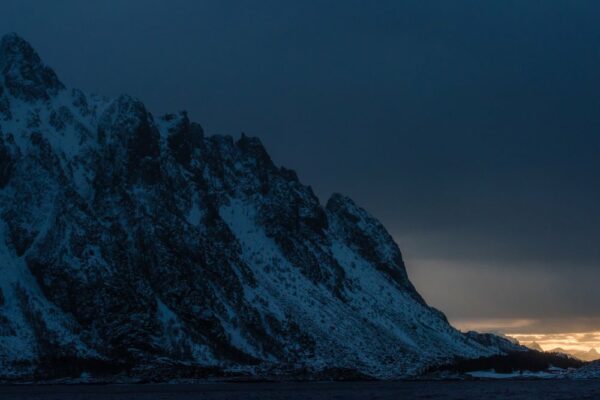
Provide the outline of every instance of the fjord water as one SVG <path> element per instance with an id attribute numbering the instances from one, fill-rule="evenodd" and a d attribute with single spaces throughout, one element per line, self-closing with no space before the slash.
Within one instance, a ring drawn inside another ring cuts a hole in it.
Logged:
<path id="1" fill-rule="evenodd" d="M 313 400 L 336 399 L 361 400 L 368 399 L 388 400 L 407 399 L 461 399 L 466 400 L 499 399 L 524 400 L 593 399 L 600 398 L 600 382 L 591 380 L 578 381 L 562 380 L 521 381 L 412 381 L 378 382 L 266 383 L 210 383 L 198 385 L 183 385 L 179 384 L 163 385 L 61 386 L 22 386 L 0 387 L 0 400 L 10 399 L 35 400 L 49 399 L 90 400 L 186 400 L 190 399 L 215 400 L 283 400 Z"/>

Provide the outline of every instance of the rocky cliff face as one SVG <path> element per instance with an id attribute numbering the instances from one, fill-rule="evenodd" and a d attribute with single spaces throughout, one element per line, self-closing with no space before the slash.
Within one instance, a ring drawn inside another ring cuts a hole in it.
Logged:
<path id="1" fill-rule="evenodd" d="M 177 375 L 208 368 L 262 373 L 348 369 L 380 378 L 411 375 L 431 364 L 457 356 L 474 357 L 500 351 L 453 330 L 443 315 L 426 304 L 409 282 L 399 249 L 383 226 L 346 196 L 333 195 L 324 208 L 309 186 L 303 185 L 293 171 L 275 166 L 258 139 L 249 137 L 209 136 L 183 112 L 154 118 L 139 101 L 125 95 L 111 100 L 66 89 L 52 70 L 45 66 L 30 45 L 15 35 L 7 35 L 0 43 L 0 374 L 5 378 L 44 377 L 48 374 L 76 375 L 85 372 L 142 376 L 176 366 Z"/>

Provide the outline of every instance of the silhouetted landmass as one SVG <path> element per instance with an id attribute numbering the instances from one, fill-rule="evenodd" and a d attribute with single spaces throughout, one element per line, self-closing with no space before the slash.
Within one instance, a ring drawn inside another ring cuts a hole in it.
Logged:
<path id="1" fill-rule="evenodd" d="M 529 351 L 510 352 L 504 355 L 497 355 L 472 359 L 459 359 L 441 366 L 431 368 L 428 372 L 439 371 L 449 371 L 463 373 L 477 371 L 492 370 L 498 373 L 510 373 L 524 371 L 530 371 L 534 372 L 545 371 L 552 367 L 565 369 L 572 368 L 579 368 L 586 364 L 585 362 L 562 354 L 548 353 L 533 350 Z"/>

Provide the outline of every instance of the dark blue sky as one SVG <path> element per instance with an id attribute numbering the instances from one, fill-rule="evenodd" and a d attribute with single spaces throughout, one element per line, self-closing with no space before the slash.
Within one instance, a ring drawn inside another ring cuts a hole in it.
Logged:
<path id="1" fill-rule="evenodd" d="M 4 32 L 16 31 L 32 43 L 67 85 L 106 95 L 128 93 L 140 98 L 157 114 L 184 109 L 210 133 L 238 134 L 242 131 L 261 138 L 276 162 L 294 169 L 325 200 L 333 191 L 346 193 L 382 220 L 400 244 L 408 264 L 409 274 L 429 302 L 448 313 L 450 319 L 523 318 L 560 321 L 564 329 L 570 319 L 600 320 L 600 157 L 600 4 L 596 1 L 307 1 L 217 1 L 149 0 L 57 1 L 3 0 L 0 26 Z"/>

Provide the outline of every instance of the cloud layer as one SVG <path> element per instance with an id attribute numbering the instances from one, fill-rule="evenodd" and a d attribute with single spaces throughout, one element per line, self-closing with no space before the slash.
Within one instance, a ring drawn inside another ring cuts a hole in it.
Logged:
<path id="1" fill-rule="evenodd" d="M 594 283 L 600 281 L 600 134 L 599 34 L 600 4 L 592 1 L 564 2 L 536 2 L 306 1 L 216 2 L 139 0 L 102 2 L 5 0 L 0 25 L 7 31 L 17 31 L 31 42 L 69 85 L 111 96 L 125 91 L 143 99 L 156 114 L 185 108 L 212 133 L 260 135 L 276 162 L 296 169 L 304 182 L 310 183 L 324 200 L 332 191 L 345 192 L 380 218 L 399 242 L 407 258 L 409 272 L 428 301 L 455 318 L 517 318 L 541 320 L 569 316 L 596 319 L 600 303 Z"/>

